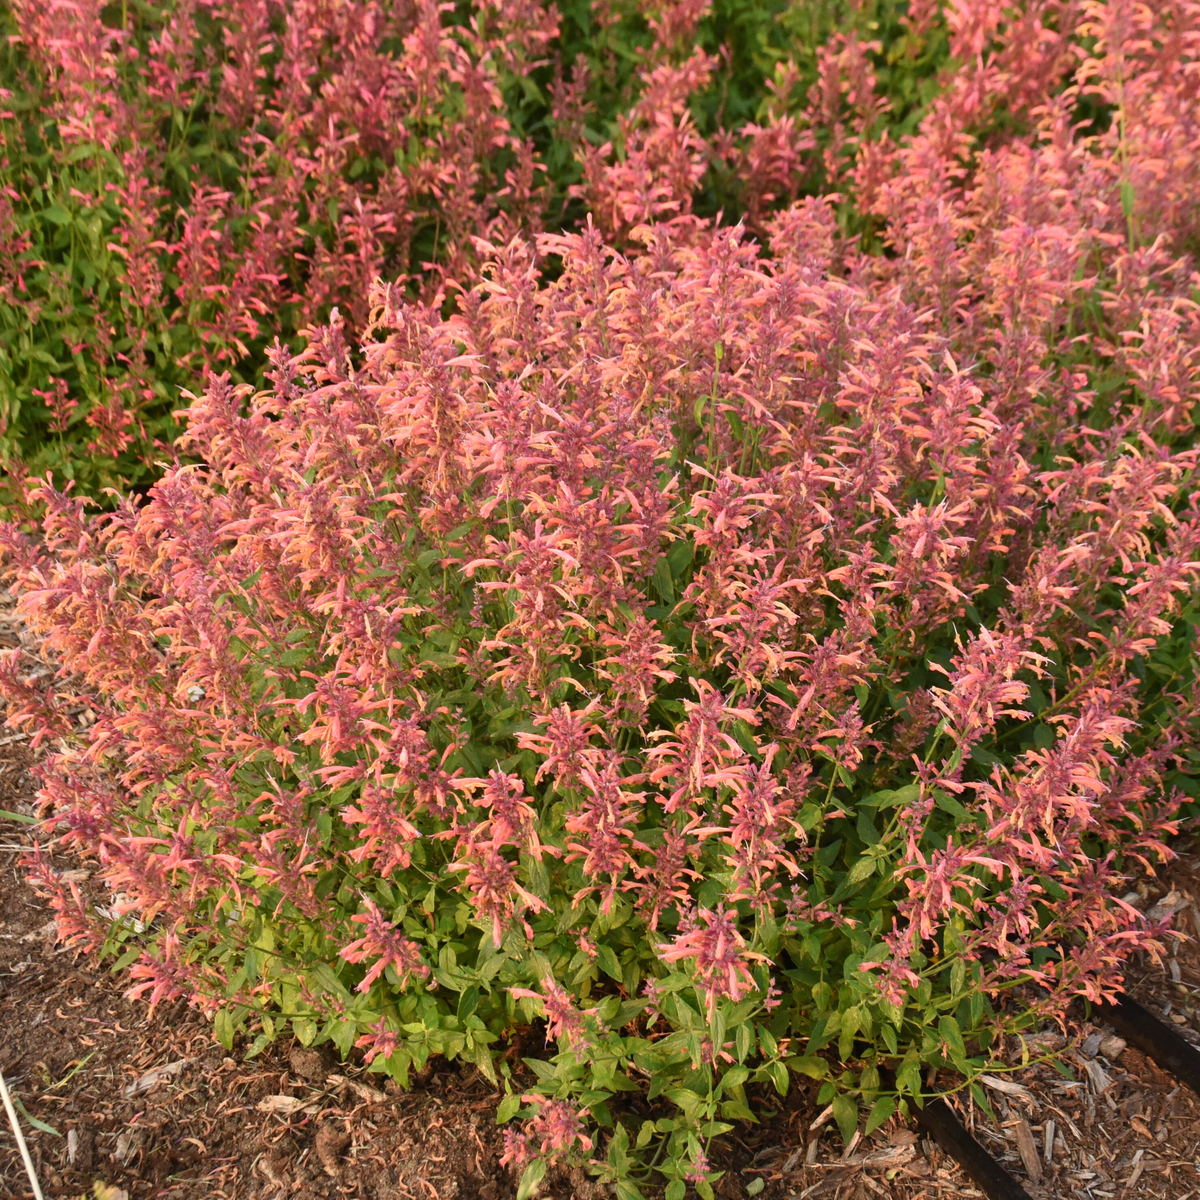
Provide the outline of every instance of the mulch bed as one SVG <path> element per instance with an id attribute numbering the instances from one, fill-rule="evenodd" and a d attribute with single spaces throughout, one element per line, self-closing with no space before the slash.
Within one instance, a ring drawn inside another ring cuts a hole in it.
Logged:
<path id="1" fill-rule="evenodd" d="M 407 1093 L 321 1051 L 279 1044 L 249 1062 L 241 1044 L 230 1055 L 214 1041 L 209 1022 L 183 1004 L 161 1007 L 151 1020 L 145 1003 L 125 1000 L 123 979 L 55 944 L 51 914 L 25 880 L 22 864 L 33 842 L 29 826 L 0 818 L 0 1068 L 29 1118 L 23 1127 L 47 1197 L 92 1197 L 99 1182 L 111 1200 L 157 1197 L 272 1200 L 360 1197 L 364 1200 L 512 1200 L 516 1178 L 499 1164 L 502 1142 L 493 1117 L 500 1094 L 474 1069 L 439 1062 Z M 977 1137 L 1040 1200 L 1074 1196 L 1084 1200 L 1200 1200 L 1200 1100 L 1136 1051 L 1124 1048 L 1104 1027 L 1078 1021 L 1067 1028 L 1064 1054 L 1077 1076 L 1074 1082 L 1043 1065 L 1003 1076 L 1008 1090 L 991 1089 L 994 1120 L 966 1098 L 952 1100 Z M 936 1147 L 896 1120 L 848 1151 L 814 1104 L 815 1092 L 801 1080 L 775 1114 L 758 1125 L 743 1124 L 712 1156 L 727 1173 L 716 1188 L 723 1200 L 742 1196 L 761 1178 L 763 1199 L 938 1200 L 982 1195 Z M 1134 995 L 1200 1045 L 1200 947 L 1192 938 L 1176 942 L 1166 963 L 1137 962 L 1129 980 Z M 1177 925 L 1200 932 L 1200 857 L 1187 847 L 1164 879 L 1142 889 L 1141 904 L 1178 908 Z M 31 755 L 23 740 L 0 729 L 0 809 L 32 814 Z M 7 1123 L 0 1125 L 0 1197 L 33 1197 Z M 580 1170 L 549 1174 L 540 1195 L 565 1200 L 597 1200 L 608 1193 Z M 86 861 L 57 860 L 99 904 L 106 896 Z M 0 592 L 0 647 L 24 638 Z"/>

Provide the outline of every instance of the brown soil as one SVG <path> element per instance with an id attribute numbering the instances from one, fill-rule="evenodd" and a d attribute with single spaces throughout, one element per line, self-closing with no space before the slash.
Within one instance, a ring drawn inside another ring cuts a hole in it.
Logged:
<path id="1" fill-rule="evenodd" d="M 46 1196 L 91 1197 L 98 1182 L 135 1200 L 151 1197 L 304 1200 L 332 1197 L 512 1200 L 516 1180 L 499 1162 L 501 1140 L 493 1118 L 499 1094 L 476 1072 L 441 1063 L 408 1094 L 318 1051 L 279 1045 L 249 1062 L 241 1044 L 230 1055 L 214 1042 L 209 1022 L 183 1005 L 160 1008 L 151 1021 L 146 1005 L 123 998 L 124 980 L 56 945 L 49 911 L 25 881 L 21 865 L 32 845 L 30 826 L 0 818 L 0 1069 L 24 1108 L 23 1127 Z M 1069 1027 L 1065 1058 L 1075 1068 L 1076 1082 L 1042 1066 L 1004 1076 L 1024 1090 L 1012 1095 L 992 1089 L 993 1121 L 968 1099 L 952 1101 L 975 1134 L 1039 1200 L 1061 1197 L 1132 1200 L 1200 1200 L 1200 1101 L 1134 1050 L 1101 1039 L 1111 1031 L 1080 1021 Z M 728 1172 L 716 1187 L 722 1200 L 743 1196 L 761 1178 L 763 1200 L 794 1198 L 933 1200 L 982 1195 L 936 1147 L 896 1120 L 848 1152 L 802 1082 L 767 1121 L 742 1127 L 713 1152 L 714 1165 Z M 1166 964 L 1136 963 L 1129 982 L 1135 995 L 1200 1045 L 1200 951 L 1196 940 L 1180 940 Z M 1179 908 L 1178 926 L 1200 928 L 1200 854 L 1183 853 L 1160 887 L 1145 888 L 1144 906 L 1163 900 Z M 0 725 L 0 810 L 32 813 L 29 750 Z M 33 1196 L 11 1134 L 0 1116 L 0 1198 Z M 580 1171 L 548 1175 L 541 1196 L 595 1200 L 608 1194 Z M 104 895 L 85 862 L 57 859 L 53 866 L 74 876 L 99 903 Z M 0 592 L 0 647 L 17 640 Z"/>

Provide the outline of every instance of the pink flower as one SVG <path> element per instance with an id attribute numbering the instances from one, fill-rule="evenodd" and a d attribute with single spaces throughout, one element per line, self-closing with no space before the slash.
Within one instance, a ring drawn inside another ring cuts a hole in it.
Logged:
<path id="1" fill-rule="evenodd" d="M 580 1110 L 568 1100 L 551 1100 L 536 1094 L 522 1096 L 523 1103 L 534 1105 L 537 1111 L 527 1126 L 530 1141 L 539 1141 L 538 1152 L 552 1160 L 564 1157 L 573 1151 L 590 1151 L 593 1146 L 592 1139 L 585 1133 Z"/>
<path id="2" fill-rule="evenodd" d="M 420 948 L 412 941 L 397 932 L 397 927 L 388 922 L 376 904 L 365 896 L 362 902 L 368 911 L 350 917 L 352 922 L 365 926 L 364 936 L 351 943 L 339 951 L 341 957 L 352 963 L 360 963 L 370 959 L 375 960 L 356 990 L 366 993 L 390 965 L 395 971 L 403 988 L 413 977 L 424 979 L 429 978 L 430 970 L 421 960 Z"/>
<path id="3" fill-rule="evenodd" d="M 548 978 L 542 981 L 540 992 L 522 988 L 508 988 L 509 993 L 516 998 L 527 998 L 541 1002 L 546 1020 L 546 1034 L 548 1039 L 566 1038 L 571 1044 L 579 1046 L 587 1044 L 584 1016 L 574 1005 L 568 992 L 553 979 Z"/>
<path id="4" fill-rule="evenodd" d="M 378 1056 L 388 1058 L 394 1054 L 400 1043 L 400 1033 L 389 1028 L 386 1018 L 381 1018 L 369 1031 L 358 1038 L 355 1043 L 356 1048 L 365 1050 L 364 1061 L 369 1064 Z"/>
<path id="5" fill-rule="evenodd" d="M 752 961 L 766 961 L 765 956 L 746 949 L 744 940 L 736 927 L 736 914 L 719 905 L 716 910 L 700 909 L 698 915 L 700 924 L 676 938 L 667 948 L 659 950 L 659 956 L 665 963 L 688 962 L 698 986 L 703 992 L 708 1013 L 714 1010 L 717 1000 L 723 998 L 736 1002 L 757 987 L 748 969 Z"/>

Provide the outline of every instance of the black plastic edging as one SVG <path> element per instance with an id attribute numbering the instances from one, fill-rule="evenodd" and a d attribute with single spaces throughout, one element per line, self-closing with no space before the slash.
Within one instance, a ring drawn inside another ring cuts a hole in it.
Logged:
<path id="1" fill-rule="evenodd" d="M 916 1120 L 938 1143 L 942 1149 L 957 1161 L 973 1182 L 981 1188 L 990 1200 L 1032 1200 L 1028 1192 L 968 1131 L 951 1108 L 941 1099 L 929 1101 L 923 1109 L 915 1109 Z"/>
<path id="2" fill-rule="evenodd" d="M 1115 1004 L 1093 1003 L 1093 1011 L 1115 1029 L 1124 1039 L 1200 1095 L 1200 1052 L 1172 1028 L 1127 995 L 1121 995 Z"/>
<path id="3" fill-rule="evenodd" d="M 1093 1004 L 1093 1011 L 1112 1026 L 1128 1042 L 1200 1095 L 1200 1052 L 1176 1031 L 1127 995 L 1122 994 L 1114 1004 L 1103 1002 Z M 1033 1200 L 1025 1188 L 970 1134 L 949 1105 L 939 1098 L 914 1111 L 917 1122 L 961 1167 L 990 1200 Z"/>
<path id="4" fill-rule="evenodd" d="M 955 1159 L 972 1181 L 982 1189 L 989 1200 L 1033 1200 L 1025 1188 L 971 1135 L 950 1106 L 940 1099 L 931 1099 L 920 1109 L 910 1102 L 909 1108 L 924 1131 L 934 1139 L 945 1153 Z M 895 1079 L 890 1070 L 881 1070 L 882 1079 L 888 1087 L 895 1087 Z"/>

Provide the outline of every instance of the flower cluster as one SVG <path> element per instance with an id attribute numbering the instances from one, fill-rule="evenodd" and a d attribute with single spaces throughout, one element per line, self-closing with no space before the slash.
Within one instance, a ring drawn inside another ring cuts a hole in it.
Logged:
<path id="1" fill-rule="evenodd" d="M 566 6 L 523 0 L 474 0 L 451 9 L 435 0 L 350 0 L 332 9 L 314 0 L 167 0 L 116 9 L 97 0 L 15 0 L 0 15 L 0 463 L 14 480 L 50 469 L 100 495 L 104 486 L 148 481 L 178 428 L 171 415 L 199 377 L 228 369 L 240 379 L 262 383 L 265 352 L 276 335 L 296 347 L 306 329 L 336 308 L 356 336 L 367 324 L 371 283 L 383 274 L 409 296 L 440 305 L 475 277 L 480 261 L 473 238 L 497 241 L 576 224 L 590 207 L 605 230 L 627 232 L 642 218 L 690 212 L 693 186 L 708 177 L 714 205 L 745 205 L 757 213 L 794 194 L 818 162 L 811 134 L 797 132 L 793 107 L 817 116 L 800 83 L 818 72 L 817 60 L 790 68 L 788 96 L 775 95 L 771 117 L 740 131 L 765 92 L 771 61 L 799 48 L 775 26 L 776 5 L 739 0 L 717 20 L 707 4 L 675 0 L 648 8 L 618 0 Z M 841 120 L 858 100 L 840 98 L 835 67 L 819 115 Z M 696 122 L 691 110 L 732 89 L 732 109 Z M 836 28 L 849 37 L 871 14 L 834 8 Z M 904 63 L 937 56 L 917 37 Z M 20 489 L 5 485 L 0 503 L 13 504 Z"/>
<path id="2" fill-rule="evenodd" d="M 1199 43 L 1191 5 L 1091 4 L 1080 10 L 1031 6 L 997 26 L 987 5 L 956 5 L 949 28 L 963 62 L 910 139 L 868 138 L 872 79 L 851 45 L 829 57 L 865 122 L 826 154 L 873 234 L 848 236 L 830 195 L 794 200 L 754 227 L 709 221 L 692 206 L 699 136 L 675 104 L 698 57 L 655 67 L 663 101 L 629 119 L 623 158 L 598 149 L 582 185 L 596 214 L 579 232 L 530 236 L 481 225 L 453 309 L 381 281 L 370 288 L 357 345 L 337 313 L 299 354 L 277 344 L 261 391 L 217 375 L 187 411 L 183 455 L 145 497 L 104 514 L 46 482 L 41 539 L 11 524 L 3 534 L 24 616 L 59 666 L 58 680 L 32 675 L 11 651 L 0 673 L 14 723 L 56 740 L 42 767 L 45 817 L 65 843 L 89 854 L 145 930 L 100 921 L 59 885 L 53 901 L 73 936 L 137 958 L 137 987 L 210 1005 L 227 1042 L 244 1025 L 354 1047 L 401 1080 L 435 1053 L 465 1057 L 496 1078 L 495 1044 L 543 1017 L 560 1053 L 535 1061 L 539 1084 L 501 1112 L 528 1122 L 508 1139 L 508 1161 L 543 1171 L 548 1157 L 589 1152 L 581 1108 L 615 1130 L 604 1172 L 622 1172 L 630 1139 L 607 1098 L 644 1080 L 680 1107 L 657 1167 L 675 1182 L 706 1175 L 704 1141 L 748 1113 L 745 1082 L 788 1086 L 789 1069 L 821 1078 L 848 1137 L 863 1106 L 872 1129 L 920 1086 L 924 1066 L 984 1071 L 998 1035 L 1117 989 L 1132 951 L 1158 952 L 1163 927 L 1119 900 L 1130 876 L 1164 861 L 1195 771 L 1200 503 L 1194 492 L 1200 333 L 1192 260 Z M 673 38 L 690 28 L 684 11 L 655 16 Z M 1009 123 L 985 141 L 973 136 L 999 110 Z M 896 1093 L 880 1092 L 881 1066 L 895 1070 Z"/>

